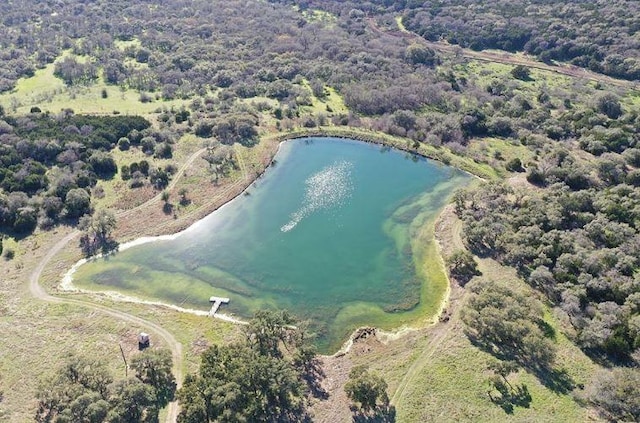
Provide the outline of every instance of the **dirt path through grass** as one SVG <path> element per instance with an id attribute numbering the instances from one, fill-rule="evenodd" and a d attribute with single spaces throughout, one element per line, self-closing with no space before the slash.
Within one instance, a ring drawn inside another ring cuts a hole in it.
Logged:
<path id="1" fill-rule="evenodd" d="M 47 253 L 31 273 L 29 279 L 29 290 L 32 296 L 40 300 L 55 303 L 63 303 L 76 305 L 100 312 L 119 319 L 143 326 L 163 340 L 171 351 L 173 360 L 173 372 L 179 389 L 183 379 L 183 359 L 182 346 L 169 331 L 152 322 L 127 313 L 88 301 L 69 298 L 57 297 L 49 294 L 39 283 L 41 275 L 48 263 L 74 239 L 80 235 L 80 231 L 74 230 L 57 242 Z M 186 169 L 207 149 L 203 148 L 193 153 L 181 167 L 167 189 L 173 189 Z M 117 218 L 121 218 L 141 210 L 161 200 L 161 194 L 159 194 L 144 203 L 134 208 L 116 213 Z M 178 403 L 174 401 L 168 405 L 167 411 L 166 422 L 171 423 L 176 422 L 179 410 Z"/>
<path id="2" fill-rule="evenodd" d="M 133 315 L 87 301 L 75 299 L 58 297 L 48 294 L 39 283 L 40 277 L 44 269 L 54 256 L 60 252 L 70 242 L 80 234 L 80 231 L 75 230 L 59 241 L 50 249 L 31 274 L 29 280 L 29 288 L 32 295 L 37 299 L 44 301 L 55 303 L 63 303 L 76 305 L 104 313 L 113 317 L 146 327 L 151 332 L 163 339 L 167 346 L 172 351 L 173 365 L 173 371 L 178 387 L 180 387 L 182 382 L 183 377 L 182 370 L 183 366 L 182 351 L 182 345 L 174 338 L 172 334 L 160 326 L 147 320 L 137 317 Z M 179 409 L 176 400 L 168 405 L 166 423 L 172 423 L 176 421 Z"/>
<path id="3" fill-rule="evenodd" d="M 639 87 L 636 82 L 613 78 L 605 75 L 590 71 L 586 69 L 571 65 L 561 63 L 552 65 L 541 62 L 529 57 L 501 51 L 477 51 L 444 42 L 437 42 L 429 41 L 412 32 L 405 29 L 401 29 L 393 31 L 389 30 L 384 30 L 378 27 L 373 19 L 369 19 L 368 24 L 372 31 L 379 34 L 384 34 L 407 39 L 417 41 L 436 51 L 442 52 L 480 61 L 498 63 L 509 65 L 521 65 L 529 68 L 552 72 L 569 76 L 612 85 L 629 89 L 637 90 Z"/>
<path id="4" fill-rule="evenodd" d="M 428 334 L 429 338 L 426 345 L 413 362 L 400 382 L 392 396 L 390 401 L 397 409 L 404 398 L 407 388 L 411 386 L 414 378 L 429 362 L 432 357 L 441 349 L 446 337 L 450 332 L 450 328 L 459 321 L 459 304 L 462 304 L 464 300 L 464 291 L 454 299 L 452 291 L 449 301 L 449 309 L 450 317 L 448 323 L 438 323 L 430 329 Z M 438 250 L 441 255 L 448 255 L 453 251 L 465 248 L 461 235 L 462 227 L 462 223 L 455 215 L 454 210 L 452 205 L 448 205 L 442 211 L 436 223 L 436 237 L 438 244 Z M 456 287 L 452 286 L 452 290 Z"/>

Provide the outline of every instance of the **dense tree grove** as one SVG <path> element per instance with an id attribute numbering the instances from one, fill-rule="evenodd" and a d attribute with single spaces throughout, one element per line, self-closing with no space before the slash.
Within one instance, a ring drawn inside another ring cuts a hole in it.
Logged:
<path id="1" fill-rule="evenodd" d="M 545 334 L 542 308 L 538 302 L 520 293 L 487 280 L 480 279 L 470 283 L 466 286 L 473 294 L 464 310 L 462 318 L 466 325 L 470 337 L 484 348 L 502 359 L 514 360 L 522 365 L 535 369 L 546 369 L 551 367 L 555 358 L 555 347 Z"/>
<path id="2" fill-rule="evenodd" d="M 66 360 L 65 364 L 58 369 L 54 377 L 42 385 L 38 392 L 38 408 L 35 421 L 43 423 L 56 423 L 79 422 L 104 423 L 139 422 L 153 423 L 158 421 L 159 410 L 173 400 L 176 387 L 175 380 L 171 372 L 171 353 L 167 350 L 147 350 L 134 357 L 131 367 L 134 371 L 134 377 L 116 381 L 103 363 L 92 359 L 73 356 Z"/>
<path id="3" fill-rule="evenodd" d="M 448 2 L 397 1 L 375 0 L 364 1 L 310 0 L 270 0 L 277 3 L 295 4 L 304 9 L 316 8 L 361 19 L 366 16 L 377 19 L 381 24 L 397 29 L 394 17 L 401 16 L 405 27 L 431 41 L 445 40 L 450 43 L 477 50 L 498 49 L 512 52 L 523 51 L 536 56 L 541 60 L 547 62 L 555 60 L 566 62 L 616 77 L 634 80 L 640 79 L 640 43 L 636 35 L 640 27 L 640 13 L 637 2 L 630 0 L 600 1 L 588 2 L 576 0 L 566 0 L 550 2 L 545 0 L 500 2 L 496 1 L 484 1 L 480 4 L 473 0 L 459 0 Z M 363 31 L 362 26 L 352 24 L 345 27 L 353 31 Z"/>
<path id="4" fill-rule="evenodd" d="M 188 376 L 178 394 L 181 410 L 178 421 L 183 423 L 222 422 L 303 422 L 307 417 L 305 412 L 309 384 L 315 383 L 310 379 L 315 363 L 315 355 L 303 329 L 292 326 L 297 321 L 284 312 L 259 312 L 245 329 L 245 341 L 222 346 L 212 346 L 202 354 L 199 372 Z"/>
<path id="5" fill-rule="evenodd" d="M 200 137 L 214 137 L 226 145 L 237 141 L 249 146 L 256 142 L 261 113 L 271 110 L 281 130 L 298 125 L 313 127 L 330 117 L 333 124 L 361 126 L 361 115 L 375 117 L 365 125 L 390 134 L 407 137 L 417 143 L 446 144 L 458 152 L 475 136 L 522 138 L 534 131 L 557 141 L 587 134 L 583 148 L 593 152 L 617 151 L 627 142 L 638 117 L 618 121 L 624 111 L 619 102 L 602 95 L 589 110 L 570 107 L 576 90 L 559 91 L 543 88 L 534 101 L 517 93 L 521 85 L 510 78 L 477 84 L 447 67 L 436 69 L 443 61 L 433 50 L 411 39 L 374 30 L 371 19 L 375 18 L 379 27 L 395 26 L 394 17 L 402 13 L 408 26 L 445 19 L 454 10 L 464 10 L 464 24 L 447 26 L 450 31 L 487 40 L 484 31 L 500 36 L 500 29 L 541 27 L 538 21 L 530 25 L 527 13 L 543 16 L 556 6 L 542 2 L 528 8 L 518 5 L 513 10 L 489 3 L 482 9 L 466 7 L 466 2 L 434 6 L 411 2 L 270 1 L 265 3 L 178 1 L 152 8 L 153 1 L 72 3 L 38 3 L 37 7 L 12 8 L 0 5 L 6 24 L 14 30 L 2 34 L 21 60 L 32 61 L 31 68 L 45 66 L 67 49 L 71 51 L 56 63 L 57 74 L 69 84 L 93 84 L 93 69 L 102 74 L 106 83 L 139 91 L 141 102 L 178 98 L 192 100 L 188 107 L 160 112 L 161 124 L 180 131 L 192 131 Z M 327 103 L 328 112 L 301 117 L 301 110 L 311 104 L 311 96 L 326 97 L 326 86 L 337 89 L 352 113 L 334 114 Z M 147 136 L 126 141 L 114 140 L 124 149 L 137 142 L 142 150 L 157 157 L 171 156 L 171 141 L 155 135 L 155 144 Z M 631 39 L 601 35 L 616 47 L 606 46 L 607 54 L 624 45 L 624 54 L 631 54 L 634 48 Z M 634 33 L 634 16 L 616 23 L 617 34 Z M 510 25 L 486 25 L 485 13 L 497 17 L 507 13 Z M 574 42 L 572 32 L 555 31 L 554 43 Z M 587 9 L 582 2 L 563 1 L 569 11 Z M 525 84 L 528 80 L 526 68 L 516 67 L 514 75 Z M 0 86 L 11 87 L 15 82 L 13 67 Z M 608 118 L 604 121 L 585 132 L 584 126 L 602 115 Z M 607 8 L 627 11 L 627 2 L 620 0 Z M 549 95 L 564 101 L 561 113 L 549 113 L 558 108 Z M 580 30 L 604 31 L 601 26 L 582 25 Z M 44 182 L 33 176 L 29 189 L 35 189 Z M 314 17 L 313 7 L 328 12 L 321 18 Z M 249 103 L 246 98 L 276 100 Z M 142 179 L 133 178 L 131 184 L 136 187 Z M 438 24 L 427 26 L 438 32 Z M 599 40 L 589 34 L 588 41 Z M 593 10 L 588 19 L 595 19 Z M 561 24 L 572 25 L 568 19 Z"/>
<path id="6" fill-rule="evenodd" d="M 577 342 L 588 350 L 607 353 L 622 358 L 628 356 L 640 346 L 640 286 L 638 279 L 640 260 L 640 235 L 636 224 L 640 221 L 640 193 L 636 187 L 624 184 L 604 189 L 591 188 L 574 191 L 563 183 L 556 183 L 545 190 L 538 192 L 516 189 L 500 184 L 490 184 L 475 192 L 459 193 L 456 198 L 458 211 L 465 223 L 465 236 L 470 249 L 479 254 L 488 254 L 517 269 L 533 287 L 543 292 L 550 301 L 566 314 L 575 328 Z"/>
<path id="7" fill-rule="evenodd" d="M 108 116 L 83 116 L 66 111 L 56 115 L 34 113 L 24 116 L 3 116 L 0 122 L 0 232 L 29 233 L 38 225 L 47 228 L 64 219 L 76 219 L 92 212 L 91 189 L 99 180 L 112 178 L 118 170 L 111 152 L 120 138 L 131 136 L 137 142 L 133 134 L 142 134 L 150 132 L 150 123 L 142 117 Z"/>
<path id="8" fill-rule="evenodd" d="M 407 9 L 403 13 L 403 21 L 408 28 L 433 41 L 444 39 L 451 43 L 478 50 L 487 49 L 499 49 L 509 51 L 525 51 L 546 62 L 554 60 L 567 62 L 616 77 L 634 80 L 640 79 L 640 42 L 636 34 L 640 27 L 640 12 L 637 2 L 628 0 L 586 2 L 569 0 L 552 2 L 542 0 L 532 1 L 511 1 L 507 7 L 500 1 L 484 1 L 481 7 L 474 7 L 475 1 L 463 0 L 447 3 L 406 2 Z"/>

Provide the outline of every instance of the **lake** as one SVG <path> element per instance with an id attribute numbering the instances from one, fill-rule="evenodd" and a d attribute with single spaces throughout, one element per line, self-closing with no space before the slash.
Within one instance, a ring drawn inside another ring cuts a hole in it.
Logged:
<path id="1" fill-rule="evenodd" d="M 437 312 L 446 293 L 447 284 L 433 239 L 433 221 L 453 191 L 470 180 L 462 171 L 400 151 L 362 142 L 329 138 L 306 138 L 282 143 L 273 165 L 245 193 L 190 227 L 174 239 L 143 244 L 81 266 L 74 275 L 74 284 L 87 289 L 120 291 L 125 294 L 208 311 L 210 296 L 230 297 L 230 303 L 221 307 L 220 312 L 247 318 L 260 308 L 286 309 L 301 319 L 310 320 L 320 351 L 335 352 L 356 327 L 368 325 L 389 329 L 425 321 Z"/>

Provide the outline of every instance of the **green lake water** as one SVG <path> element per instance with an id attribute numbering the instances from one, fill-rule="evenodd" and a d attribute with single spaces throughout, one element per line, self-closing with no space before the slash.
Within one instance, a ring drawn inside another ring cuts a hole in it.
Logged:
<path id="1" fill-rule="evenodd" d="M 327 138 L 309 138 L 282 143 L 273 166 L 242 195 L 171 240 L 158 241 L 131 248 L 81 266 L 74 275 L 74 283 L 82 288 L 118 290 L 122 293 L 208 311 L 210 296 L 230 297 L 230 303 L 221 307 L 220 312 L 247 318 L 260 308 L 286 309 L 301 319 L 308 319 L 318 336 L 317 343 L 322 352 L 335 352 L 357 326 L 370 325 L 388 329 L 420 321 L 437 311 L 447 287 L 432 241 L 432 221 L 454 190 L 468 181 L 468 176 L 458 170 L 399 151 L 371 144 Z"/>

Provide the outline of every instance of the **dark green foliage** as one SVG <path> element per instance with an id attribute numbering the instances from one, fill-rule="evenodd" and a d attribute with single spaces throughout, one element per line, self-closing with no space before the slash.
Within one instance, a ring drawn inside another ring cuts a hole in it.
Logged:
<path id="1" fill-rule="evenodd" d="M 467 285 L 468 289 L 473 293 L 470 297 L 463 311 L 462 318 L 465 323 L 469 335 L 474 341 L 490 352 L 498 357 L 517 361 L 522 365 L 535 369 L 549 369 L 555 358 L 555 348 L 553 344 L 546 336 L 543 330 L 543 316 L 541 306 L 532 299 L 500 285 L 480 279 Z"/>
<path id="2" fill-rule="evenodd" d="M 616 119 L 620 117 L 623 113 L 619 98 L 615 94 L 609 93 L 605 93 L 598 97 L 596 103 L 596 107 L 598 111 L 604 114 L 608 117 L 612 119 Z"/>
<path id="3" fill-rule="evenodd" d="M 19 209 L 16 215 L 15 220 L 13 226 L 13 230 L 21 234 L 28 233 L 32 232 L 35 228 L 37 224 L 37 210 L 32 207 L 24 207 Z"/>
<path id="4" fill-rule="evenodd" d="M 136 377 L 114 382 L 104 364 L 93 359 L 71 356 L 56 373 L 54 377 L 40 387 L 37 394 L 38 406 L 35 421 L 42 423 L 69 423 L 73 422 L 100 423 L 122 423 L 139 422 L 152 423 L 157 422 L 159 409 L 170 400 L 175 389 L 175 381 L 170 373 L 171 363 L 170 352 L 162 350 L 144 352 L 134 358 Z"/>
<path id="5" fill-rule="evenodd" d="M 515 78 L 523 81 L 527 81 L 530 80 L 530 72 L 529 68 L 523 65 L 517 65 L 510 71 L 511 75 Z"/>
<path id="6" fill-rule="evenodd" d="M 356 403 L 358 408 L 365 413 L 381 408 L 386 408 L 389 404 L 389 399 L 386 391 L 387 387 L 387 383 L 379 375 L 369 372 L 366 366 L 356 366 L 349 372 L 349 379 L 344 388 L 348 398 L 354 403 Z"/>
<path id="7" fill-rule="evenodd" d="M 120 169 L 120 173 L 122 180 L 127 181 L 125 180 L 129 180 L 131 177 L 131 169 L 129 165 L 123 165 Z"/>
<path id="8" fill-rule="evenodd" d="M 158 408 L 163 408 L 170 402 L 174 400 L 176 389 L 176 382 L 172 372 L 172 358 L 169 350 L 147 350 L 135 356 L 131 361 L 130 368 L 135 372 L 135 376 L 143 383 L 153 388 L 155 401 Z"/>
<path id="9" fill-rule="evenodd" d="M 108 153 L 101 151 L 96 151 L 89 157 L 88 162 L 93 170 L 99 177 L 104 178 L 109 178 L 113 176 L 117 171 L 117 166 L 112 156 Z"/>
<path id="10" fill-rule="evenodd" d="M 156 423 L 158 420 L 158 414 L 157 401 L 154 395 L 154 388 L 136 379 L 127 379 L 113 384 L 110 388 L 110 393 L 108 400 L 110 407 L 107 419 L 108 423 L 127 423 L 131 422 L 150 423 Z"/>
<path id="11" fill-rule="evenodd" d="M 171 145 L 168 143 L 162 143 L 157 145 L 156 144 L 154 151 L 154 157 L 158 158 L 167 159 L 171 158 L 173 153 L 173 149 Z"/>
<path id="12" fill-rule="evenodd" d="M 481 275 L 481 273 L 478 269 L 477 264 L 474 259 L 472 254 L 464 250 L 458 250 L 448 257 L 446 261 L 450 274 L 454 278 L 463 286 L 467 283 L 475 276 Z"/>
<path id="13" fill-rule="evenodd" d="M 512 172 L 524 172 L 525 170 L 520 159 L 516 157 L 516 158 L 511 159 L 505 166 L 506 169 Z"/>
<path id="14" fill-rule="evenodd" d="M 91 415 L 96 418 L 92 422 L 105 422 L 106 412 L 110 404 L 107 402 L 109 385 L 113 380 L 102 363 L 81 357 L 71 357 L 66 362 L 57 372 L 53 379 L 44 384 L 38 391 L 38 407 L 36 415 L 36 422 L 55 422 L 82 421 L 73 419 L 80 417 L 79 414 Z"/>
<path id="15" fill-rule="evenodd" d="M 64 202 L 67 216 L 73 218 L 78 218 L 83 215 L 87 214 L 91 212 L 91 201 L 89 193 L 85 189 L 79 188 L 72 189 L 66 194 Z"/>
<path id="16" fill-rule="evenodd" d="M 405 54 L 406 60 L 415 65 L 424 65 L 430 67 L 438 64 L 439 60 L 434 50 L 428 47 L 418 44 L 413 44 L 406 48 Z"/>
<path id="17" fill-rule="evenodd" d="M 89 116 L 75 115 L 69 111 L 64 111 L 60 115 L 32 114 L 20 117 L 6 115 L 0 126 L 9 136 L 5 136 L 0 144 L 0 187 L 8 196 L 0 193 L 0 230 L 13 230 L 20 233 L 27 234 L 34 230 L 40 218 L 43 228 L 50 227 L 63 217 L 77 218 L 92 211 L 89 189 L 96 184 L 98 178 L 111 178 L 118 170 L 110 151 L 118 139 L 127 139 L 127 135 L 147 130 L 151 124 L 143 117 L 121 116 Z M 56 166 L 56 172 L 48 172 Z M 62 204 L 67 213 L 62 213 Z M 48 178 L 53 173 L 53 179 Z"/>
<path id="18" fill-rule="evenodd" d="M 118 248 L 118 243 L 110 237 L 116 226 L 116 218 L 113 212 L 101 209 L 92 216 L 85 215 L 81 218 L 78 226 L 83 232 L 80 241 L 80 245 L 83 252 L 87 257 L 93 256 L 99 252 L 103 253 L 107 253 Z"/>
<path id="19" fill-rule="evenodd" d="M 126 137 L 121 137 L 118 141 L 118 147 L 121 151 L 125 151 L 129 150 L 131 143 L 130 145 L 130 140 Z"/>
<path id="20" fill-rule="evenodd" d="M 30 140 L 37 140 L 42 138 L 64 140 L 68 142 L 74 141 L 82 143 L 89 147 L 94 143 L 100 145 L 107 143 L 115 143 L 119 138 L 127 136 L 133 129 L 141 131 L 150 127 L 150 123 L 145 118 L 138 116 L 104 116 L 76 115 L 71 112 L 55 118 L 48 115 L 31 115 L 28 122 L 23 120 L 19 122 L 13 118 L 7 118 L 9 123 L 13 124 L 16 134 Z M 84 127 L 85 134 L 82 133 Z M 91 137 L 86 136 L 91 133 Z"/>
<path id="21" fill-rule="evenodd" d="M 43 164 L 33 160 L 26 160 L 22 163 L 18 163 L 8 167 L 0 172 L 1 188 L 8 192 L 24 192 L 28 194 L 33 195 L 39 191 L 47 188 L 50 183 L 45 173 L 47 169 Z"/>
<path id="22" fill-rule="evenodd" d="M 506 264 L 516 267 L 531 285 L 542 292 L 568 316 L 578 333 L 577 341 L 586 349 L 619 358 L 627 357 L 639 344 L 638 330 L 634 329 L 640 309 L 636 301 L 639 291 L 635 276 L 640 262 L 637 226 L 640 207 L 640 194 L 637 188 L 624 184 L 601 190 L 595 188 L 573 191 L 563 184 L 556 184 L 539 193 L 516 190 L 500 185 L 488 185 L 475 194 L 458 195 L 456 199 L 457 209 L 465 223 L 464 233 L 471 248 L 478 253 L 489 254 Z"/>
<path id="23" fill-rule="evenodd" d="M 523 51 L 537 56 L 543 62 L 550 63 L 554 60 L 564 61 L 613 76 L 633 80 L 640 78 L 640 70 L 637 57 L 632 54 L 627 47 L 635 33 L 636 21 L 620 21 L 616 16 L 625 16 L 635 10 L 633 2 L 618 0 L 607 3 L 607 7 L 595 9 L 594 5 L 576 1 L 548 2 L 537 2 L 535 11 L 528 8 L 529 3 L 521 0 L 510 2 L 510 7 L 506 8 L 498 1 L 483 2 L 482 8 L 474 9 L 476 3 L 471 0 L 462 0 L 450 3 L 426 2 L 408 2 L 404 5 L 403 22 L 408 29 L 431 41 L 436 41 L 443 38 L 450 43 L 477 50 L 498 49 L 509 51 Z M 459 13 L 464 9 L 468 13 Z"/>
<path id="24" fill-rule="evenodd" d="M 246 329 L 246 341 L 222 346 L 213 346 L 203 353 L 199 373 L 187 376 L 183 386 L 178 392 L 181 409 L 178 421 L 191 423 L 255 421 L 270 422 L 291 422 L 306 421 L 307 417 L 305 413 L 308 369 L 313 367 L 314 354 L 303 353 L 309 351 L 306 337 L 302 331 L 291 326 L 295 322 L 287 313 L 259 312 Z M 305 358 L 301 364 L 300 357 Z"/>
<path id="25" fill-rule="evenodd" d="M 460 127 L 466 137 L 481 136 L 485 135 L 487 132 L 486 120 L 486 116 L 483 111 L 479 109 L 467 111 L 461 119 Z"/>
<path id="26" fill-rule="evenodd" d="M 153 187 L 159 190 L 163 189 L 167 187 L 169 183 L 169 174 L 165 170 L 161 169 L 154 169 L 149 172 L 149 180 Z"/>
<path id="27" fill-rule="evenodd" d="M 288 333 L 289 329 L 297 320 L 285 311 L 276 312 L 266 311 L 258 311 L 245 330 L 245 334 L 249 345 L 263 355 L 281 356 L 281 352 L 279 348 L 279 344 L 284 341 Z"/>

